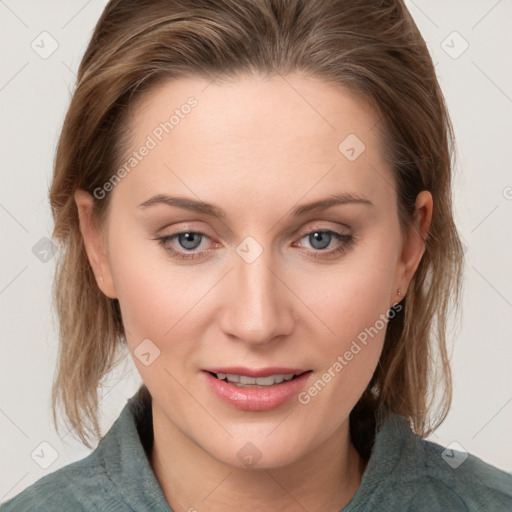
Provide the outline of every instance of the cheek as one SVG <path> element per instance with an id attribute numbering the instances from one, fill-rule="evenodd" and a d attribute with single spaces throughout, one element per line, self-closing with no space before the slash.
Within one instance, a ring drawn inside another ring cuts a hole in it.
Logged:
<path id="1" fill-rule="evenodd" d="M 196 364 L 194 350 L 198 348 L 195 343 L 194 312 L 193 306 L 197 301 L 197 293 L 187 292 L 190 286 L 170 264 L 164 265 L 160 262 L 147 263 L 135 249 L 124 254 L 112 254 L 112 260 L 115 266 L 114 280 L 118 294 L 123 323 L 125 327 L 127 344 L 140 376 L 153 395 L 159 396 L 163 392 L 170 408 L 185 412 L 191 405 L 187 402 L 182 404 L 180 387 L 175 380 L 180 375 L 193 373 Z M 145 257 L 149 251 L 145 250 Z"/>
<path id="2" fill-rule="evenodd" d="M 304 402 L 323 391 L 321 400 L 327 405 L 337 404 L 339 413 L 353 406 L 362 394 L 373 374 L 381 354 L 389 316 L 393 314 L 389 311 L 390 298 L 397 258 L 397 245 L 387 243 L 387 237 L 376 237 L 364 248 L 350 256 L 328 274 L 316 277 L 314 287 L 304 287 L 299 291 L 307 300 L 307 304 L 319 316 L 310 320 L 311 337 L 315 339 L 314 355 L 322 366 L 318 376 L 320 380 L 309 390 L 304 398 Z"/>
<path id="3" fill-rule="evenodd" d="M 172 264 L 156 241 L 148 240 L 142 235 L 136 235 L 125 226 L 119 223 L 109 236 L 109 257 L 113 280 L 117 292 L 124 325 L 127 333 L 128 345 L 132 351 L 142 340 L 149 338 L 159 347 L 167 337 L 175 337 L 180 328 L 188 322 L 179 321 L 186 316 L 197 300 L 197 295 L 203 287 L 200 278 L 192 287 L 180 267 Z"/>
<path id="4" fill-rule="evenodd" d="M 376 236 L 342 258 L 339 264 L 321 272 L 316 272 L 304 280 L 299 274 L 294 279 L 294 289 L 321 321 L 316 323 L 324 330 L 324 335 L 319 339 L 330 340 L 342 340 L 341 345 L 354 338 L 365 329 L 372 327 L 389 308 L 397 260 L 397 244 L 388 242 L 385 236 Z"/>

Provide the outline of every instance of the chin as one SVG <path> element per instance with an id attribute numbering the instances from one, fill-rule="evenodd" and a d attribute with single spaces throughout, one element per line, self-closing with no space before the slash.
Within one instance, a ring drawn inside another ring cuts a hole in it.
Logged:
<path id="1" fill-rule="evenodd" d="M 239 469 L 252 469 L 257 470 L 281 468 L 292 464 L 305 455 L 305 446 L 303 436 L 295 442 L 285 435 L 280 436 L 273 434 L 269 437 L 269 433 L 273 429 L 267 429 L 259 435 L 250 435 L 231 438 L 226 443 L 216 443 L 212 446 L 203 446 L 203 449 L 220 462 Z"/>

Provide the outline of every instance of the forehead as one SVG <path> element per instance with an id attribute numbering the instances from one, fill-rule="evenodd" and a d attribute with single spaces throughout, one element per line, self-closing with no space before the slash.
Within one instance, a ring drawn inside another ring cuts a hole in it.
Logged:
<path id="1" fill-rule="evenodd" d="M 131 109 L 127 124 L 131 127 L 128 160 L 131 152 L 145 146 L 152 147 L 139 161 L 123 184 L 137 198 L 177 186 L 198 195 L 228 187 L 238 187 L 254 197 L 265 196 L 270 192 L 286 190 L 296 194 L 297 199 L 317 183 L 324 191 L 336 186 L 345 190 L 376 195 L 384 182 L 390 180 L 389 172 L 380 152 L 379 116 L 371 103 L 362 96 L 315 78 L 293 75 L 267 77 L 252 75 L 212 83 L 200 78 L 172 79 L 147 92 Z"/>

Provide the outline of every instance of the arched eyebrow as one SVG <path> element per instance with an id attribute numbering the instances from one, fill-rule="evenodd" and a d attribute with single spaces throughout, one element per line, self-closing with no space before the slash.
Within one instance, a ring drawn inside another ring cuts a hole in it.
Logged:
<path id="1" fill-rule="evenodd" d="M 374 207 L 373 203 L 368 199 L 354 193 L 344 192 L 342 193 L 329 195 L 327 198 L 298 206 L 292 210 L 291 215 L 298 216 L 313 212 L 322 211 L 334 206 L 346 204 L 361 204 Z"/>
<path id="2" fill-rule="evenodd" d="M 138 205 L 139 208 L 145 208 L 159 204 L 164 204 L 190 210 L 210 216 L 220 218 L 222 219 L 226 217 L 226 213 L 221 209 L 209 203 L 196 200 L 181 196 L 172 196 L 161 194 L 159 194 L 152 197 L 146 201 Z"/>
<path id="3" fill-rule="evenodd" d="M 164 204 L 185 209 L 220 219 L 226 219 L 226 212 L 220 208 L 212 204 L 181 196 L 171 196 L 163 194 L 158 194 L 138 205 L 139 208 L 145 208 L 159 204 Z M 357 194 L 346 192 L 337 194 L 333 194 L 323 199 L 297 206 L 291 212 L 292 216 L 299 217 L 312 212 L 317 212 L 325 210 L 334 206 L 348 204 L 361 204 L 374 207 L 371 201 Z"/>

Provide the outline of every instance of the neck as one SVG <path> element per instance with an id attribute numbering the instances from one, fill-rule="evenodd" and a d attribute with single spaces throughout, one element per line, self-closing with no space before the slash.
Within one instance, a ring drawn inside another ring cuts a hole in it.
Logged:
<path id="1" fill-rule="evenodd" d="M 348 421 L 329 438 L 299 460 L 282 467 L 266 469 L 242 469 L 225 464 L 211 456 L 174 426 L 160 409 L 153 404 L 153 420 L 154 440 L 151 456 L 151 464 L 168 503 L 174 512 L 246 512 L 253 511 L 255 502 L 261 510 L 266 508 L 278 512 L 290 512 L 298 510 L 306 510 L 310 512 L 338 512 L 350 501 L 359 487 L 366 464 L 350 441 Z"/>

